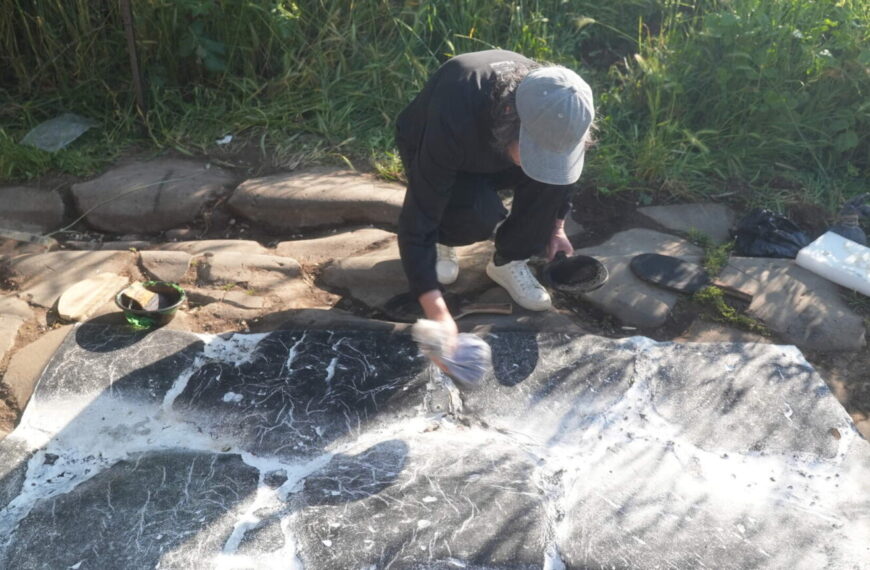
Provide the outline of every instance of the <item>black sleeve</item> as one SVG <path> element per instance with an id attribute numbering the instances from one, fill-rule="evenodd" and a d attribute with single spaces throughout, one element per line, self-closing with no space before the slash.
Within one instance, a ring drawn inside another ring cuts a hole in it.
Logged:
<path id="1" fill-rule="evenodd" d="M 415 298 L 423 293 L 439 288 L 435 267 L 437 232 L 444 210 L 450 198 L 450 190 L 454 183 L 457 171 L 463 160 L 463 148 L 457 136 L 457 129 L 468 126 L 463 117 L 464 109 L 460 98 L 451 98 L 449 93 L 434 93 L 426 117 L 425 131 L 415 154 L 409 158 L 408 187 L 399 220 L 398 240 L 403 267 L 409 282 L 411 292 Z"/>
<path id="2" fill-rule="evenodd" d="M 571 210 L 572 204 L 572 194 L 573 186 L 564 189 L 564 197 L 563 202 L 559 209 L 557 213 L 557 219 L 562 220 L 566 218 L 568 214 Z"/>

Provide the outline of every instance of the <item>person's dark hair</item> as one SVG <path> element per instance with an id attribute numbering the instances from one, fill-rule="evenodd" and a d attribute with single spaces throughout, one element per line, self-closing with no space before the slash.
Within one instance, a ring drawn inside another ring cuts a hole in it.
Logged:
<path id="1" fill-rule="evenodd" d="M 520 83 L 532 70 L 537 69 L 541 65 L 534 62 L 528 64 L 518 62 L 498 73 L 492 89 L 493 104 L 492 109 L 493 128 L 492 132 L 493 138 L 492 144 L 495 149 L 502 154 L 506 154 L 508 146 L 519 138 L 520 120 L 516 110 L 516 90 Z"/>
<path id="2" fill-rule="evenodd" d="M 492 132 L 493 138 L 492 143 L 494 148 L 502 154 L 506 154 L 508 146 L 519 138 L 520 120 L 516 110 L 516 90 L 520 83 L 531 71 L 540 68 L 542 64 L 535 62 L 528 64 L 517 62 L 512 66 L 498 73 L 492 89 L 492 96 L 493 102 L 492 111 L 493 127 Z M 587 149 L 595 144 L 595 136 L 596 126 L 593 121 L 588 130 L 584 142 Z"/>

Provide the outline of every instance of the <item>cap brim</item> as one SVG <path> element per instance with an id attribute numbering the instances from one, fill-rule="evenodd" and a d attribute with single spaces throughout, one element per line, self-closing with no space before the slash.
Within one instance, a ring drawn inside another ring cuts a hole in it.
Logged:
<path id="1" fill-rule="evenodd" d="M 575 183 L 579 178 L 583 169 L 585 157 L 585 136 L 573 150 L 568 153 L 552 151 L 538 144 L 521 125 L 519 136 L 519 146 L 521 166 L 525 174 L 537 181 L 554 185 L 569 185 Z"/>

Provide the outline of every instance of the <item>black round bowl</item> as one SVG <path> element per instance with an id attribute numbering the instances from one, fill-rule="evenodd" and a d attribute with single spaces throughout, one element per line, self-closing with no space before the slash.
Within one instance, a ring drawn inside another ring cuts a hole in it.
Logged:
<path id="1" fill-rule="evenodd" d="M 598 260 L 590 256 L 576 255 L 568 258 L 564 252 L 559 252 L 554 259 L 542 268 L 542 283 L 547 287 L 554 290 L 569 293 L 586 293 L 596 290 L 605 284 L 609 277 L 606 267 Z"/>

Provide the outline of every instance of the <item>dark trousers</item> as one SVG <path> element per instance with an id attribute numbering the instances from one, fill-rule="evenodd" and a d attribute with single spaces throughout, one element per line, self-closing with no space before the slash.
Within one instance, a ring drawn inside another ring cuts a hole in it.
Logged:
<path id="1" fill-rule="evenodd" d="M 504 219 L 495 236 L 495 248 L 500 257 L 508 261 L 526 259 L 544 250 L 552 234 L 555 221 L 565 203 L 565 189 L 551 186 L 535 181 L 524 174 L 520 167 L 514 167 L 505 171 L 489 174 L 459 172 L 451 192 L 451 198 L 444 212 L 439 229 L 438 242 L 450 246 L 460 246 L 490 239 L 497 224 Z M 498 190 L 513 188 L 513 201 L 509 214 L 498 194 Z"/>

